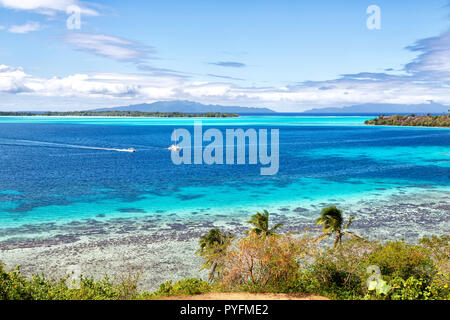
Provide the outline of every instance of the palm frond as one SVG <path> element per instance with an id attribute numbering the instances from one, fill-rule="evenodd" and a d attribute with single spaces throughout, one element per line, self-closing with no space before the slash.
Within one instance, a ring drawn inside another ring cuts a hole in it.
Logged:
<path id="1" fill-rule="evenodd" d="M 354 221 L 355 217 L 356 216 L 352 216 L 352 218 L 351 216 L 345 225 L 343 229 L 345 230 L 345 229 L 349 228 L 352 222 L 353 219 Z"/>
<path id="2" fill-rule="evenodd" d="M 315 242 L 319 242 L 331 236 L 333 234 L 329 233 L 324 233 L 322 234 L 315 239 Z"/>
<path id="3" fill-rule="evenodd" d="M 342 233 L 353 238 L 358 239 L 365 239 L 359 236 L 354 234 L 354 233 L 347 231 L 346 231 Z"/>
<path id="4" fill-rule="evenodd" d="M 270 229 L 273 231 L 274 231 L 284 226 L 283 224 L 279 223 L 277 224 L 276 224 Z"/>
<path id="5" fill-rule="evenodd" d="M 269 229 L 269 213 L 267 210 L 263 210 L 263 212 L 258 212 L 251 217 L 251 219 L 246 221 L 248 223 L 252 225 L 254 227 L 249 230 L 245 231 L 244 233 L 248 234 L 253 232 L 257 234 L 258 235 L 270 236 L 275 235 L 274 231 L 282 226 L 282 224 L 276 224 L 273 228 Z"/>
<path id="6" fill-rule="evenodd" d="M 328 207 L 323 209 L 320 214 L 320 217 L 316 220 L 316 224 L 321 225 L 323 225 L 323 231 L 326 232 L 333 232 L 341 230 L 343 222 L 342 211 L 334 206 L 330 207 Z"/>

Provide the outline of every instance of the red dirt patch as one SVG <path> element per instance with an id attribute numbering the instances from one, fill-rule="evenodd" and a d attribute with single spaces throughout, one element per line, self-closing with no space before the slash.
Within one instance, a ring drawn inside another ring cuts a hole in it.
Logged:
<path id="1" fill-rule="evenodd" d="M 173 296 L 163 297 L 159 300 L 330 300 L 327 298 L 322 296 L 312 295 L 286 294 L 260 293 L 245 293 L 212 293 L 204 294 L 189 296 Z"/>

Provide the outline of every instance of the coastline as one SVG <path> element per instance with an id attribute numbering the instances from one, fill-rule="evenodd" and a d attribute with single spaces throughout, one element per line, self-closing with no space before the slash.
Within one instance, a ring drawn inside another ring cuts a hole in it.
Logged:
<path id="1" fill-rule="evenodd" d="M 0 242 L 2 260 L 10 267 L 21 265 L 24 274 L 44 273 L 52 277 L 61 277 L 68 273 L 69 268 L 76 266 L 85 274 L 100 278 L 107 274 L 119 277 L 135 272 L 143 272 L 140 285 L 143 289 L 154 290 L 161 283 L 168 280 L 176 280 L 188 277 L 206 277 L 205 272 L 199 272 L 202 260 L 194 254 L 198 246 L 198 237 L 214 226 L 240 235 L 248 226 L 245 222 L 249 215 L 230 215 L 222 214 L 211 216 L 206 211 L 205 214 L 191 217 L 187 223 L 183 215 L 169 217 L 150 215 L 135 218 L 93 219 L 78 221 L 64 225 L 47 224 L 40 226 L 30 226 L 15 230 L 9 239 Z M 373 240 L 385 241 L 403 239 L 414 242 L 418 237 L 435 234 L 448 234 L 450 230 L 448 219 L 450 212 L 450 201 L 446 195 L 448 190 L 431 190 L 424 192 L 418 190 L 414 193 L 391 195 L 385 198 L 356 196 L 343 202 L 335 202 L 343 209 L 346 216 L 356 214 L 357 218 L 352 226 L 354 232 Z M 315 208 L 307 205 L 301 199 L 282 205 L 278 203 L 269 208 L 274 223 L 284 223 L 287 227 L 283 231 L 298 232 L 307 227 L 314 227 L 314 221 L 321 207 L 333 203 L 315 202 Z M 28 239 L 18 237 L 27 231 L 39 233 Z M 429 224 L 434 224 L 433 232 L 429 232 Z"/>
<path id="2" fill-rule="evenodd" d="M 73 198 L 72 193 L 46 193 L 36 200 L 27 198 L 33 191 L 16 187 L 15 179 L 7 188 L 3 204 L 2 226 L 9 226 L 0 230 L 0 259 L 10 267 L 20 264 L 25 274 L 43 273 L 51 277 L 61 277 L 68 273 L 71 267 L 78 266 L 83 274 L 100 278 L 107 274 L 120 277 L 133 272 L 143 271 L 140 287 L 150 290 L 156 289 L 163 281 L 194 277 L 204 277 L 206 273 L 198 272 L 202 260 L 194 254 L 198 247 L 198 238 L 214 226 L 239 235 L 249 226 L 244 222 L 257 211 L 269 209 L 273 223 L 283 223 L 287 227 L 281 231 L 298 232 L 308 227 L 315 227 L 314 221 L 322 208 L 333 204 L 344 210 L 344 216 L 357 215 L 351 230 L 369 239 L 382 241 L 404 239 L 414 241 L 423 235 L 449 234 L 450 192 L 447 176 L 442 174 L 449 164 L 444 142 L 421 146 L 418 153 L 416 143 L 403 143 L 423 137 L 423 134 L 414 134 L 410 130 L 430 131 L 431 127 L 410 127 L 398 126 L 392 135 L 378 136 L 384 129 L 367 131 L 364 136 L 350 134 L 332 139 L 325 135 L 318 141 L 314 129 L 307 136 L 293 135 L 283 142 L 288 146 L 321 146 L 315 148 L 299 147 L 296 152 L 286 154 L 286 159 L 295 159 L 294 163 L 321 161 L 322 166 L 314 167 L 299 172 L 295 166 L 288 166 L 285 174 L 273 179 L 238 176 L 227 183 L 218 183 L 213 171 L 182 184 L 166 183 L 165 188 L 148 183 L 154 177 L 149 175 L 123 189 L 114 184 L 101 184 L 87 177 L 88 184 L 77 190 L 81 196 Z M 278 117 L 274 116 L 246 116 L 239 118 L 202 119 L 205 126 L 212 125 L 248 126 L 266 124 L 272 127 L 313 126 L 324 128 L 370 127 L 362 123 L 363 117 L 318 116 Z M 53 131 L 57 129 L 56 123 L 95 124 L 100 132 L 117 129 L 114 125 L 146 125 L 137 133 L 156 134 L 151 125 L 160 126 L 191 125 L 193 118 L 121 118 L 110 119 L 80 117 L 56 118 L 47 119 Z M 97 152 L 89 159 L 87 153 L 68 152 L 64 149 L 51 149 L 35 159 L 50 159 L 54 164 L 72 160 L 80 175 L 86 172 L 82 158 L 86 157 L 93 163 L 122 163 L 124 169 L 138 160 L 128 161 L 129 154 L 110 158 L 108 153 Z M 106 147 L 110 145 L 129 146 L 129 140 L 106 143 L 92 134 L 96 138 L 86 144 Z M 0 120 L 1 123 L 42 123 L 47 121 L 28 116 L 32 119 Z M 409 174 L 411 168 L 438 168 L 425 175 Z M 161 158 L 159 154 L 150 149 L 145 152 L 138 152 L 135 156 Z M 20 135 L 4 138 L 8 146 L 17 139 L 39 139 Z M 141 168 L 153 168 L 149 163 L 124 176 L 140 177 Z M 120 137 L 131 128 L 120 128 L 113 137 Z M 343 164 L 328 171 L 328 161 Z M 392 170 L 390 175 L 378 176 L 378 170 Z M 149 139 L 142 147 L 159 147 Z M 411 134 L 397 136 L 397 129 L 404 129 Z M 114 174 L 116 166 L 110 166 L 108 173 Z M 390 139 L 398 141 L 391 145 L 384 143 Z M 70 139 L 58 142 L 74 144 Z M 56 196 L 48 202 L 47 195 Z M 353 161 L 359 161 L 356 167 L 352 167 Z M 439 134 L 446 139 L 446 131 Z M 134 146 L 141 142 L 136 138 Z M 84 129 L 95 130 L 94 126 Z"/>
<path id="3" fill-rule="evenodd" d="M 382 127 L 386 127 L 403 128 L 419 128 L 434 129 L 432 128 L 441 129 L 450 129 L 450 127 L 440 126 L 410 126 L 392 125 L 384 125 L 368 124 L 364 124 L 364 126 Z"/>
<path id="4" fill-rule="evenodd" d="M 426 116 L 422 115 L 417 115 L 413 114 L 409 115 L 390 115 L 388 116 L 382 115 L 377 118 L 371 119 L 364 122 L 365 124 L 378 126 L 377 125 L 413 127 L 421 127 L 450 128 L 450 116 L 445 113 L 439 115 L 435 115 L 427 114 Z"/>

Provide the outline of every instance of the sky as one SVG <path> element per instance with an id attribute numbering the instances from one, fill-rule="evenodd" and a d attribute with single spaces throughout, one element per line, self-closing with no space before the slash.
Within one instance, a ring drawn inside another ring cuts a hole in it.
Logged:
<path id="1" fill-rule="evenodd" d="M 164 100 L 189 100 L 209 104 L 267 107 L 277 111 L 298 112 L 313 108 L 336 107 L 367 103 L 420 104 L 435 102 L 450 106 L 450 0 L 402 0 L 340 1 L 324 0 L 308 1 L 294 0 L 200 1 L 178 0 L 151 1 L 0 0 L 0 111 L 49 110 L 66 111 L 118 106 Z"/>

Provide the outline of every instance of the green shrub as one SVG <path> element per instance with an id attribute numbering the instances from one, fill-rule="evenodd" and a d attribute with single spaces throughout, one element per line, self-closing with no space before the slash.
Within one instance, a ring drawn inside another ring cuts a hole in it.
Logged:
<path id="1" fill-rule="evenodd" d="M 434 278 L 430 283 L 421 279 L 410 277 L 405 280 L 399 277 L 392 279 L 389 284 L 393 287 L 388 297 L 393 300 L 441 300 L 443 299 L 448 300 L 450 296 L 448 282 L 449 284 L 449 275 L 442 275 Z"/>
<path id="2" fill-rule="evenodd" d="M 123 280 L 118 282 L 111 280 L 107 277 L 102 280 L 97 280 L 87 277 L 82 277 L 75 283 L 67 284 L 69 276 L 58 279 L 48 279 L 41 275 L 34 275 L 29 278 L 23 275 L 18 267 L 8 271 L 3 264 L 0 264 L 0 299 L 4 300 L 98 300 L 121 299 L 132 299 L 139 298 L 139 294 L 137 290 L 137 284 L 139 275 L 133 276 L 131 275 Z"/>
<path id="3" fill-rule="evenodd" d="M 135 276 L 130 276 L 123 280 L 118 282 L 110 279 L 107 276 L 101 280 L 93 280 L 95 279 L 81 276 L 79 283 L 79 288 L 67 290 L 71 297 L 68 299 L 97 300 L 116 300 L 137 299 L 140 295 L 137 289 L 137 284 L 139 275 Z"/>
<path id="4" fill-rule="evenodd" d="M 450 274 L 450 236 L 439 236 L 424 237 L 419 240 L 419 245 L 424 248 L 427 255 L 433 262 L 438 270 L 443 273 Z"/>
<path id="5" fill-rule="evenodd" d="M 389 242 L 385 244 L 378 244 L 370 241 L 348 240 L 335 249 L 326 249 L 314 255 L 314 259 L 311 264 L 303 268 L 299 288 L 303 292 L 323 295 L 336 299 L 449 299 L 449 272 L 437 272 L 437 265 L 448 265 L 448 256 L 444 247 L 444 237 L 438 238 L 437 237 L 418 245 L 411 245 L 401 241 Z M 372 265 L 378 266 L 380 270 L 380 278 L 384 280 L 386 292 L 380 293 L 384 290 L 368 290 L 367 281 L 370 275 L 366 268 Z"/>
<path id="6" fill-rule="evenodd" d="M 417 245 L 408 244 L 402 241 L 388 242 L 384 244 L 370 241 L 353 239 L 344 241 L 335 248 L 320 248 L 312 237 L 305 236 L 300 238 L 292 235 L 266 236 L 260 237 L 254 232 L 245 237 L 237 240 L 231 245 L 225 248 L 223 254 L 223 277 L 217 278 L 213 285 L 201 279 L 189 278 L 175 282 L 169 281 L 161 284 L 159 290 L 153 293 L 138 291 L 139 274 L 135 275 L 131 274 L 119 280 L 106 277 L 101 280 L 83 276 L 76 282 L 68 283 L 69 276 L 58 279 L 50 279 L 42 275 L 24 276 L 19 267 L 8 270 L 0 262 L 0 299 L 53 300 L 91 299 L 93 300 L 157 298 L 176 295 L 192 295 L 206 293 L 216 290 L 285 293 L 310 293 L 322 295 L 337 299 L 450 299 L 449 251 L 449 236 L 422 238 Z M 369 277 L 367 266 L 376 266 L 380 268 L 380 276 L 386 285 L 380 290 L 369 289 L 366 284 Z"/>
<path id="7" fill-rule="evenodd" d="M 431 294 L 429 298 L 431 299 L 448 300 L 450 299 L 450 276 L 448 273 L 444 273 L 438 272 L 428 286 L 428 290 Z"/>
<path id="8" fill-rule="evenodd" d="M 399 277 L 397 277 L 388 282 L 392 287 L 390 298 L 394 300 L 410 300 L 429 299 L 431 295 L 426 282 L 421 279 L 417 279 L 413 277 L 409 277 L 406 281 Z"/>
<path id="9" fill-rule="evenodd" d="M 0 263 L 0 299 L 5 300 L 20 300 L 49 299 L 64 299 L 67 288 L 65 284 L 65 278 L 58 281 L 50 280 L 45 279 L 42 275 L 34 275 L 30 280 L 21 274 L 20 267 L 16 267 L 9 271 L 6 270 L 4 265 Z"/>
<path id="10" fill-rule="evenodd" d="M 351 299 L 356 299 L 362 297 L 366 291 L 365 282 L 365 272 L 364 262 L 367 256 L 375 250 L 377 244 L 367 241 L 355 239 L 351 239 L 343 242 L 342 244 L 334 249 L 326 249 L 321 252 L 316 254 L 313 261 L 305 270 L 302 277 L 303 288 L 307 292 L 324 295 L 332 298 Z"/>
<path id="11" fill-rule="evenodd" d="M 168 281 L 160 285 L 159 290 L 152 294 L 153 297 L 158 297 L 178 295 L 193 295 L 207 293 L 211 291 L 213 287 L 209 283 L 203 280 L 195 278 L 189 278 L 181 280 L 174 283 L 172 281 Z"/>
<path id="12" fill-rule="evenodd" d="M 362 292 L 360 278 L 338 269 L 335 265 L 327 264 L 322 266 L 318 265 L 314 265 L 312 270 L 304 271 L 301 278 L 301 284 L 302 292 L 326 296 L 333 299 L 357 299 L 362 296 Z"/>
<path id="13" fill-rule="evenodd" d="M 364 263 L 366 268 L 367 266 L 374 265 L 379 267 L 384 280 L 389 281 L 395 277 L 399 277 L 403 279 L 407 279 L 411 277 L 428 281 L 432 279 L 436 271 L 432 260 L 427 254 L 426 250 L 420 246 L 408 244 L 402 241 L 397 241 L 395 242 L 388 242 L 384 245 L 380 245 L 377 250 L 370 254 Z"/>

